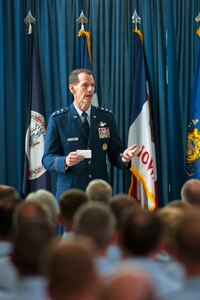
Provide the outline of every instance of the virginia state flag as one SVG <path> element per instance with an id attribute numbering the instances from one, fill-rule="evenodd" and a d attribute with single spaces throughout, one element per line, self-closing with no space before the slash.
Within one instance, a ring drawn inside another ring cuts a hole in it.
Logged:
<path id="1" fill-rule="evenodd" d="M 91 47 L 91 43 L 90 32 L 89 32 L 85 30 L 79 30 L 78 34 L 79 40 L 80 46 L 79 44 L 80 54 L 80 68 L 83 68 L 88 69 L 92 71 L 92 58 Z M 96 92 L 93 96 L 92 103 L 94 105 L 98 106 L 98 100 Z"/>
<path id="2" fill-rule="evenodd" d="M 133 30 L 133 89 L 131 113 L 128 140 L 128 145 L 137 144 L 139 150 L 137 156 L 133 157 L 131 169 L 132 174 L 131 179 L 131 184 L 129 190 L 129 194 L 135 197 L 140 202 L 142 207 L 145 207 L 152 211 L 157 207 L 157 173 L 156 166 L 155 147 L 152 124 L 150 104 L 150 98 L 148 94 L 147 75 L 146 77 L 145 62 L 143 48 L 143 34 L 138 30 Z"/>
<path id="3" fill-rule="evenodd" d="M 200 179 L 200 30 L 197 30 L 198 39 L 197 58 L 196 67 L 193 81 L 192 90 L 191 100 L 190 105 L 189 120 L 188 125 L 187 144 L 186 165 L 186 169 L 187 179 L 195 178 Z"/>
<path id="4" fill-rule="evenodd" d="M 44 142 L 46 133 L 46 129 L 44 115 L 43 101 L 40 70 L 39 62 L 35 45 L 34 40 L 33 34 L 29 34 L 28 36 L 28 77 L 28 97 L 29 105 L 27 123 L 27 127 L 25 143 L 25 151 L 24 174 L 22 191 L 24 196 L 31 192 L 41 188 L 45 189 L 50 190 L 50 179 L 49 175 L 46 170 L 42 164 L 42 159 L 44 148 Z"/>

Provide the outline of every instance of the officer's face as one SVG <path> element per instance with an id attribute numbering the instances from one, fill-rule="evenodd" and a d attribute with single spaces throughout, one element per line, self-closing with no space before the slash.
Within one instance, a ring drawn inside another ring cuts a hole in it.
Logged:
<path id="1" fill-rule="evenodd" d="M 79 78 L 79 82 L 77 85 L 71 84 L 69 85 L 70 90 L 74 96 L 74 102 L 75 104 L 80 110 L 85 111 L 88 109 L 91 104 L 93 95 L 95 90 L 95 84 L 93 76 L 84 73 L 80 73 L 78 76 Z"/>

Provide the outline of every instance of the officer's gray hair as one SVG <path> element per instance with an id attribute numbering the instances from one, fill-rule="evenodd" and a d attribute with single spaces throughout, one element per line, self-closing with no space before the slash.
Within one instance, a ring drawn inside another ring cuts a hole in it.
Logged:
<path id="1" fill-rule="evenodd" d="M 75 84 L 75 85 L 79 83 L 79 79 L 78 75 L 81 73 L 84 73 L 90 75 L 94 76 L 93 75 L 93 74 L 91 70 L 87 69 L 78 69 L 74 70 L 70 73 L 69 78 L 69 84 Z"/>

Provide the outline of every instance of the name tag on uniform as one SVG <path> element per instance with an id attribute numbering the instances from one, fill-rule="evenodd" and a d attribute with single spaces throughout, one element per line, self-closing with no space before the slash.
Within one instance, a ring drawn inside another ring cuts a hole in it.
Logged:
<path id="1" fill-rule="evenodd" d="M 71 138 L 67 138 L 68 143 L 69 142 L 74 141 L 78 141 L 80 139 L 77 137 L 73 137 Z"/>
<path id="2" fill-rule="evenodd" d="M 109 127 L 100 127 L 99 129 L 98 127 L 99 138 L 102 138 L 100 139 L 105 138 L 110 138 L 110 134 Z"/>

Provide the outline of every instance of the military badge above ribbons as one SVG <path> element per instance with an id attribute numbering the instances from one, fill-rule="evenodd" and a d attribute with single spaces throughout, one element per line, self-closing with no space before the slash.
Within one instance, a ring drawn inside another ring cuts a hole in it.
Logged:
<path id="1" fill-rule="evenodd" d="M 98 129 L 99 137 L 100 139 L 105 138 L 110 138 L 110 134 L 109 127 L 99 127 Z"/>

